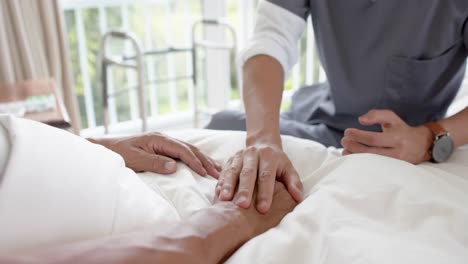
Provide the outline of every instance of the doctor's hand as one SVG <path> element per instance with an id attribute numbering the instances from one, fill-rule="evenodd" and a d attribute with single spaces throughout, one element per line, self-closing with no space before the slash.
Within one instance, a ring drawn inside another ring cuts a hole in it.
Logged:
<path id="1" fill-rule="evenodd" d="M 272 206 L 272 201 L 274 194 L 276 180 L 282 182 L 290 194 L 296 202 L 302 201 L 302 185 L 297 172 L 287 156 L 280 147 L 266 144 L 256 144 L 248 147 L 238 152 L 232 157 L 229 160 L 221 173 L 216 190 L 216 194 L 221 201 L 229 201 L 233 200 L 239 207 L 247 209 L 253 204 L 260 213 L 267 213 Z"/>
<path id="2" fill-rule="evenodd" d="M 359 118 L 359 122 L 365 126 L 380 124 L 383 132 L 371 132 L 354 129 L 347 129 L 341 142 L 344 149 L 343 155 L 363 153 L 371 153 L 390 157 L 406 161 L 414 164 L 418 164 L 430 160 L 429 151 L 433 138 L 430 130 L 424 126 L 412 127 L 407 124 L 396 114 L 389 110 L 372 110 Z"/>
<path id="3" fill-rule="evenodd" d="M 147 171 L 162 174 L 171 174 L 176 172 L 177 168 L 176 160 L 180 160 L 186 164 L 197 173 L 203 176 L 210 175 L 218 179 L 221 166 L 194 146 L 159 133 L 150 133 L 136 136 L 113 138 L 87 139 L 94 143 L 99 144 L 121 155 L 125 161 L 127 167 L 137 172 Z"/>

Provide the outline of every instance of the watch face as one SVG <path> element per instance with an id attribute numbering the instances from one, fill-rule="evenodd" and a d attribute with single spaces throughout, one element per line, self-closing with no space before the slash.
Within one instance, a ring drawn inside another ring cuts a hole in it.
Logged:
<path id="1" fill-rule="evenodd" d="M 454 150 L 454 145 L 452 140 L 450 136 L 443 136 L 437 140 L 434 146 L 433 151 L 433 157 L 434 161 L 440 163 L 440 162 L 444 162 L 448 160 L 452 154 Z"/>

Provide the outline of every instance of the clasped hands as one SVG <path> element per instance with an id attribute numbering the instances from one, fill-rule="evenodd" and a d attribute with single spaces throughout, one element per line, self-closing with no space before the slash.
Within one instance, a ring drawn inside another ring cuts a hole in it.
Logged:
<path id="1" fill-rule="evenodd" d="M 232 201 L 242 208 L 248 208 L 253 204 L 260 213 L 267 213 L 271 207 L 276 181 L 282 182 L 294 200 L 300 203 L 303 195 L 303 188 L 299 176 L 292 163 L 282 149 L 281 142 L 254 142 L 230 158 L 223 168 L 217 163 L 194 146 L 158 133 L 151 133 L 146 135 L 121 138 L 95 139 L 89 139 L 93 142 L 100 144 L 120 154 L 124 159 L 127 166 L 137 172 L 148 171 L 164 174 L 174 173 L 177 169 L 175 159 L 181 160 L 197 173 L 203 176 L 210 175 L 219 179 L 215 191 L 220 201 Z M 387 110 L 372 110 L 358 119 L 363 126 L 381 125 L 383 132 L 372 132 L 351 128 L 346 130 L 341 143 L 344 148 L 343 155 L 369 153 L 387 156 L 416 164 L 429 160 L 428 151 L 433 140 L 431 131 L 424 126 L 412 127 L 407 124 L 394 112 Z"/>

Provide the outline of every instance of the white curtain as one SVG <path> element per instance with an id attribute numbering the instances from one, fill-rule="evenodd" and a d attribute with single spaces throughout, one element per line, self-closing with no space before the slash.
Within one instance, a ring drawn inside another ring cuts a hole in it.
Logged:
<path id="1" fill-rule="evenodd" d="M 8 83 L 29 80 L 48 78 L 54 78 L 59 88 L 59 93 L 64 102 L 71 120 L 74 131 L 78 133 L 80 126 L 79 112 L 73 85 L 71 65 L 69 59 L 65 35 L 63 14 L 59 4 L 59 0 L 0 0 L 0 83 Z"/>

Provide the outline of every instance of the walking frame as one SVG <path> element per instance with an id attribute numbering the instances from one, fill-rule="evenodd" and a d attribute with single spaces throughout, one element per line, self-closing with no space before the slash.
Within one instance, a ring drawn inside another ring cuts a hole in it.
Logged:
<path id="1" fill-rule="evenodd" d="M 137 90 L 139 109 L 139 116 L 142 122 L 142 132 L 148 131 L 148 112 L 144 97 L 147 96 L 146 87 L 148 84 L 159 83 L 167 83 L 187 79 L 191 79 L 193 83 L 192 94 L 193 114 L 194 127 L 199 127 L 200 123 L 200 114 L 203 113 L 200 108 L 200 103 L 198 99 L 199 85 L 199 79 L 197 75 L 198 65 L 198 49 L 226 50 L 237 54 L 237 35 L 235 30 L 229 23 L 219 20 L 209 20 L 203 19 L 195 22 L 192 26 L 192 46 L 187 48 L 178 48 L 170 47 L 166 49 L 158 50 L 143 51 L 136 37 L 129 32 L 113 30 L 108 32 L 102 36 L 98 60 L 101 77 L 101 83 L 103 94 L 103 110 L 105 134 L 109 133 L 110 120 L 109 113 L 109 100 L 134 89 Z M 167 55 L 176 53 L 190 53 L 192 62 L 192 74 L 187 76 L 172 76 L 172 78 L 161 80 L 145 80 L 145 70 L 144 62 L 146 57 Z M 108 84 L 108 69 L 114 66 L 121 67 L 127 69 L 135 70 L 137 77 L 137 84 L 135 88 L 120 89 L 119 91 L 110 94 Z M 199 40 L 196 36 L 197 30 L 201 27 L 203 30 L 205 26 L 214 26 L 222 28 L 232 36 L 232 43 L 220 43 L 203 39 Z M 119 58 L 112 57 L 108 56 L 107 47 L 108 42 L 114 39 L 118 39 L 131 42 L 135 55 L 131 56 L 123 55 Z M 239 78 L 236 73 L 236 83 L 239 83 Z"/>

